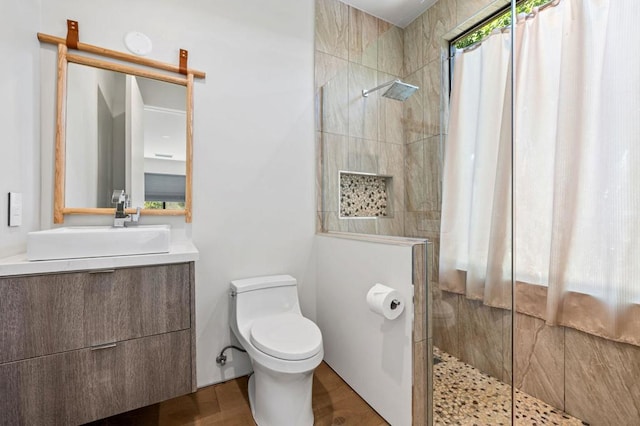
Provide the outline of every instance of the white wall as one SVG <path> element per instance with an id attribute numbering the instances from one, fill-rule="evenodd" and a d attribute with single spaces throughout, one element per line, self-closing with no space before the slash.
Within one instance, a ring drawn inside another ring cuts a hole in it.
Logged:
<path id="1" fill-rule="evenodd" d="M 26 232 L 38 229 L 40 214 L 40 148 L 39 125 L 40 110 L 39 101 L 39 45 L 36 34 L 40 26 L 40 0 L 1 0 L 0 5 L 0 14 L 3 18 L 0 30 L 0 54 L 3 64 L 0 68 L 0 93 L 2 97 L 2 107 L 0 107 L 0 258 L 26 251 Z M 7 195 L 10 191 L 23 193 L 23 215 L 21 227 L 8 228 L 8 208 Z"/>
<path id="2" fill-rule="evenodd" d="M 113 131 L 109 129 L 109 135 L 101 135 L 99 98 L 99 92 L 103 94 L 108 110 L 109 117 L 101 116 L 104 122 L 111 121 L 115 111 L 122 109 L 117 103 L 120 96 L 116 91 L 125 89 L 118 82 L 120 74 L 114 72 L 73 63 L 69 63 L 68 68 L 66 106 L 66 121 L 70 123 L 83 123 L 66 127 L 66 154 L 65 205 L 69 207 L 111 207 L 111 192 L 114 188 L 99 173 L 111 168 L 111 161 L 106 158 L 100 144 L 103 136 L 112 141 Z M 104 188 L 99 189 L 103 183 Z"/>
<path id="3" fill-rule="evenodd" d="M 103 73 L 102 70 L 77 64 L 69 64 L 68 68 L 67 113 L 67 122 L 82 123 L 82 125 L 67 126 L 66 131 L 66 156 L 67 168 L 65 184 L 65 205 L 72 207 L 97 207 L 98 157 L 98 88 L 99 75 Z"/>
<path id="4" fill-rule="evenodd" d="M 135 76 L 126 76 L 125 115 L 125 167 L 126 183 L 125 187 L 130 197 L 129 201 L 133 207 L 140 207 L 144 206 L 145 195 L 144 178 L 144 102 Z"/>
<path id="5" fill-rule="evenodd" d="M 59 36 L 66 34 L 66 18 L 79 20 L 81 41 L 122 51 L 125 32 L 136 30 L 147 34 L 153 42 L 152 58 L 177 64 L 179 48 L 189 49 L 190 66 L 207 72 L 207 79 L 195 83 L 194 184 L 194 222 L 188 226 L 178 218 L 143 217 L 143 223 L 171 223 L 175 237 L 190 235 L 201 252 L 201 260 L 196 263 L 196 279 L 198 383 L 202 386 L 247 373 L 250 368 L 246 357 L 233 354 L 224 369 L 215 366 L 215 355 L 230 341 L 227 289 L 231 279 L 267 274 L 288 273 L 299 279 L 303 312 L 313 320 L 315 313 L 315 264 L 313 249 L 315 226 L 315 174 L 313 120 L 313 49 L 314 25 L 313 0 L 246 0 L 242 2 L 223 0 L 194 0 L 187 3 L 170 0 L 115 0 L 98 3 L 81 0 L 50 0 L 42 2 L 42 26 L 19 32 L 31 45 L 37 30 Z M 42 228 L 52 228 L 53 145 L 55 118 L 55 72 L 56 50 L 51 46 L 41 46 L 42 133 Z M 109 223 L 108 217 L 67 217 L 64 225 Z M 24 72 L 10 71 L 3 66 L 2 74 L 36 91 L 37 81 L 25 81 Z M 32 101 L 22 108 L 27 119 L 37 120 Z M 20 163 L 20 148 L 12 146 L 12 162 Z M 24 162 L 38 164 L 29 151 Z M 5 39 L 15 43 L 15 34 L 8 33 Z M 20 137 L 25 131 L 17 127 L 13 136 Z M 29 187 L 23 191 L 30 193 L 37 190 Z"/>
<path id="6" fill-rule="evenodd" d="M 317 293 L 317 323 L 322 331 L 326 362 L 364 399 L 391 424 L 399 426 L 412 425 L 412 334 L 413 322 L 412 247 L 386 244 L 323 236 L 317 236 L 317 287 L 323 291 Z M 389 320 L 369 310 L 366 300 L 367 291 L 377 282 L 395 289 L 403 296 L 406 303 L 404 312 L 394 320 Z"/>

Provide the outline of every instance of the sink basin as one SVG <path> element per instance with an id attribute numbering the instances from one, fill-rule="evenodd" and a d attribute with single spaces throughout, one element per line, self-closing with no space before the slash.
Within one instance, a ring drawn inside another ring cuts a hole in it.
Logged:
<path id="1" fill-rule="evenodd" d="M 117 228 L 110 226 L 88 226 L 66 227 L 27 233 L 27 257 L 30 261 L 80 258 L 164 253 L 169 251 L 170 229 L 169 225 L 151 225 L 123 228 Z"/>

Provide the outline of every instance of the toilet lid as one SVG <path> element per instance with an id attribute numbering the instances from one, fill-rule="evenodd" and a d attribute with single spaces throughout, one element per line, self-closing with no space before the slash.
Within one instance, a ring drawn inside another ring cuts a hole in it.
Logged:
<path id="1" fill-rule="evenodd" d="M 300 360 L 309 358 L 318 353 L 322 345 L 322 338 L 321 333 L 317 325 L 308 319 L 298 314 L 286 313 L 263 318 L 255 321 L 252 326 L 250 336 L 251 343 L 262 352 L 280 359 L 289 360 Z"/>

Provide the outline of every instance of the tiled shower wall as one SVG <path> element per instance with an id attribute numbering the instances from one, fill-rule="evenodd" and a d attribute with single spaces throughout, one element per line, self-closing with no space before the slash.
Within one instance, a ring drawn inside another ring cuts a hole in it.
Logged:
<path id="1" fill-rule="evenodd" d="M 318 230 L 329 231 L 342 231 L 400 236 L 404 235 L 404 153 L 403 149 L 402 102 L 380 97 L 380 90 L 364 98 L 361 93 L 363 89 L 369 89 L 403 75 L 403 30 L 336 0 L 316 0 L 316 49 L 315 54 L 316 80 L 316 135 L 319 163 L 318 186 Z M 388 217 L 375 219 L 339 219 L 338 192 L 338 171 L 374 173 L 392 177 L 389 194 L 393 197 L 390 204 L 393 208 Z"/>
<path id="2" fill-rule="evenodd" d="M 449 52 L 443 36 L 460 23 L 469 21 L 473 14 L 495 0 L 440 0 L 406 28 L 402 29 L 336 0 L 316 0 L 315 41 L 316 137 L 318 153 L 318 231 L 340 231 L 430 238 L 438 249 L 441 195 L 440 190 L 443 125 L 447 103 L 442 100 L 440 87 L 449 86 L 441 81 L 442 72 L 447 72 L 447 64 L 440 59 Z M 339 219 L 338 192 L 338 174 L 340 170 L 393 176 L 391 192 L 394 210 L 389 218 L 382 219 Z M 404 103 L 381 97 L 382 89 L 363 98 L 360 92 L 399 77 L 421 88 Z"/>

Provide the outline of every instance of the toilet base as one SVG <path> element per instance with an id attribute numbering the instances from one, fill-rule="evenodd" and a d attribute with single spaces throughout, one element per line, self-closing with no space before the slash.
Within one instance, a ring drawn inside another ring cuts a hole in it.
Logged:
<path id="1" fill-rule="evenodd" d="M 250 406 L 253 417 L 255 421 L 255 412 L 254 408 L 255 404 L 255 388 L 254 375 L 253 373 L 249 376 L 248 385 L 248 394 Z"/>
<path id="2" fill-rule="evenodd" d="M 254 372 L 249 378 L 248 391 L 251 409 L 254 420 L 258 426 L 313 426 L 314 420 L 312 405 L 312 394 L 313 370 L 308 372 L 295 374 L 277 373 L 267 369 L 253 362 Z"/>

